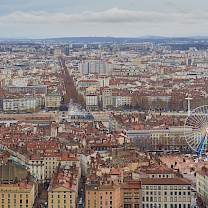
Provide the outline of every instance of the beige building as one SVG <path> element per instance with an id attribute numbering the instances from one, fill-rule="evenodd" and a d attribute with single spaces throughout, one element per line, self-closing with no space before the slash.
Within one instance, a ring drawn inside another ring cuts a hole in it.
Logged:
<path id="1" fill-rule="evenodd" d="M 204 205 L 204 207 L 208 206 L 208 172 L 202 171 L 200 171 L 196 173 L 196 188 L 198 199 L 198 201 Z"/>
<path id="2" fill-rule="evenodd" d="M 151 145 L 152 149 L 159 150 L 157 149 L 175 150 L 179 150 L 184 151 L 187 147 L 187 143 L 184 137 L 184 127 L 182 126 L 176 126 L 172 127 L 167 128 L 169 129 L 164 129 L 152 130 L 151 133 Z"/>
<path id="3" fill-rule="evenodd" d="M 75 171 L 71 171 L 67 169 L 60 169 L 60 167 L 58 167 L 56 172 L 53 176 L 48 189 L 48 208 L 76 208 L 76 202 L 78 194 L 78 187 L 77 189 L 78 179 L 77 172 Z"/>
<path id="4" fill-rule="evenodd" d="M 44 158 L 44 171 L 45 171 L 44 173 L 45 179 L 50 179 L 54 173 L 57 167 L 57 162 L 59 158 L 59 153 L 57 152 L 47 152 L 49 153 L 45 153 Z"/>
<path id="5" fill-rule="evenodd" d="M 86 90 L 85 99 L 86 104 L 86 108 L 92 110 L 97 110 L 98 108 L 98 96 L 96 92 L 96 89 L 92 87 L 88 87 Z"/>
<path id="6" fill-rule="evenodd" d="M 141 179 L 142 185 L 142 208 L 190 208 L 191 206 L 191 184 L 190 182 L 180 178 L 174 177 L 176 178 L 145 178 Z"/>
<path id="7" fill-rule="evenodd" d="M 102 99 L 103 109 L 107 109 L 108 107 L 112 107 L 113 104 L 112 99 L 112 90 L 110 88 L 106 87 L 102 90 Z"/>
<path id="8" fill-rule="evenodd" d="M 45 108 L 49 109 L 54 108 L 58 108 L 60 106 L 61 100 L 61 95 L 59 94 L 49 94 L 45 96 Z"/>

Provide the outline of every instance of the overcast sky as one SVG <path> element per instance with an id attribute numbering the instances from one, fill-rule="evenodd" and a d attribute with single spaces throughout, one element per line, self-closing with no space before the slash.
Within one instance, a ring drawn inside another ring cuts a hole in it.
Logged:
<path id="1" fill-rule="evenodd" d="M 15 37 L 28 38 L 62 37 L 83 36 L 104 36 L 127 37 L 138 37 L 146 35 L 173 36 L 208 36 L 208 0 L 150 0 L 32 0 L 0 0 L 0 37 L 15 38 Z"/>

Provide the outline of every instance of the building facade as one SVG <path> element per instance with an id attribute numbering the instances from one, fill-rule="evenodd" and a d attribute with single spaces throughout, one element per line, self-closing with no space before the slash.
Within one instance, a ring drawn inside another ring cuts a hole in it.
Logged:
<path id="1" fill-rule="evenodd" d="M 60 106 L 61 100 L 61 95 L 59 94 L 49 94 L 45 96 L 45 108 L 47 109 L 51 109 L 58 108 Z"/>
<path id="2" fill-rule="evenodd" d="M 141 179 L 142 185 L 142 208 L 191 208 L 191 184 L 190 182 L 180 178 L 145 178 Z"/>
<path id="3" fill-rule="evenodd" d="M 203 204 L 205 208 L 207 205 L 208 207 L 208 172 L 204 171 L 200 171 L 196 173 L 196 187 L 197 195 L 199 203 Z"/>
<path id="4" fill-rule="evenodd" d="M 124 208 L 141 208 L 142 206 L 142 196 L 141 185 L 141 181 L 133 180 L 121 184 L 121 206 Z"/>
<path id="5" fill-rule="evenodd" d="M 87 185 L 86 187 L 85 194 L 86 192 L 85 207 L 88 208 L 102 208 L 106 207 L 111 208 L 120 208 L 121 204 L 120 195 L 120 186 L 112 183 L 107 183 L 107 180 L 105 183 L 98 185 L 100 186 L 94 185 Z"/>

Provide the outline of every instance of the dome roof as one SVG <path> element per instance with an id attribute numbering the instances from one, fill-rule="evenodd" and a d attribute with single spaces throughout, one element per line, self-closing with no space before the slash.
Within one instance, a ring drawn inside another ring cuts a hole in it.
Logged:
<path id="1" fill-rule="evenodd" d="M 65 103 L 64 98 L 64 96 L 62 96 L 61 103 L 59 107 L 59 111 L 68 111 L 68 107 Z"/>
<path id="2" fill-rule="evenodd" d="M 68 111 L 68 106 L 65 104 L 61 104 L 59 107 L 59 111 Z"/>

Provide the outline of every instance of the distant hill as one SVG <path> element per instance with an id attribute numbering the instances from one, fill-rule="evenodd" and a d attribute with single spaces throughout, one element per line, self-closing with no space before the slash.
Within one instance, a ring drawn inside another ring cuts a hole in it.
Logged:
<path id="1" fill-rule="evenodd" d="M 193 41 L 205 39 L 208 39 L 208 37 L 170 37 L 154 36 L 148 35 L 150 36 L 143 36 L 134 38 L 128 37 L 86 37 L 67 37 L 57 38 L 53 38 L 43 39 L 46 41 L 64 42 L 81 43 L 90 43 L 94 42 L 101 43 L 124 43 L 147 42 L 151 42 L 166 43 L 172 41 L 189 41 L 187 42 Z"/>
<path id="2" fill-rule="evenodd" d="M 18 39 L 12 38 L 0 38 L 0 43 L 4 42 L 11 43 L 15 43 L 19 42 L 23 43 L 40 42 L 49 42 L 68 43 L 117 43 L 132 43 L 139 42 L 137 43 L 144 42 L 162 43 L 179 42 L 188 42 L 190 43 L 199 40 L 199 41 L 204 40 L 208 40 L 208 37 L 203 36 L 183 37 L 166 37 L 158 36 L 146 35 L 148 36 L 134 37 L 136 38 L 128 37 L 113 37 L 109 36 L 105 37 L 67 37 L 53 38 L 35 39 L 27 38 Z"/>

